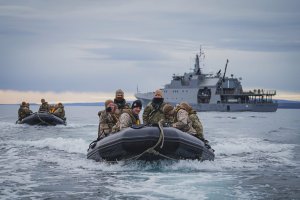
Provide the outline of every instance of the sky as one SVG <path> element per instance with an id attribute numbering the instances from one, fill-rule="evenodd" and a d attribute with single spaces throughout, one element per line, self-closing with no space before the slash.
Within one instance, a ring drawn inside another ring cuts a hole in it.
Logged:
<path id="1" fill-rule="evenodd" d="M 227 58 L 229 61 L 227 71 L 228 76 L 242 77 L 243 90 L 258 89 L 268 89 L 277 91 L 276 99 L 300 100 L 300 0 L 254 0 L 250 1 L 232 0 L 131 0 L 91 0 L 87 1 L 71 0 L 18 0 L 0 1 L 0 103 L 18 103 L 25 101 L 36 103 L 45 97 L 48 102 L 95 102 L 114 97 L 115 91 L 120 88 L 124 91 L 126 99 L 133 100 L 135 91 L 149 92 L 161 88 L 170 82 L 173 74 L 181 74 L 191 71 L 196 53 L 199 53 L 200 45 L 206 54 L 202 71 L 206 73 L 216 73 L 220 69 L 224 70 Z"/>

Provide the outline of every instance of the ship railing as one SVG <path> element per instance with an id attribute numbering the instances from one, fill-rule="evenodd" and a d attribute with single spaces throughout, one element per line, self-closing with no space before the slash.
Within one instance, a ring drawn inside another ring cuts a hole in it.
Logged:
<path id="1" fill-rule="evenodd" d="M 258 90 L 254 89 L 253 91 L 251 90 L 247 91 L 249 92 L 244 92 L 244 94 L 247 94 L 252 95 L 250 94 L 258 95 L 262 95 L 271 96 L 276 95 L 276 90 L 270 90 L 256 89 Z"/>
<path id="2" fill-rule="evenodd" d="M 260 96 L 272 96 L 276 95 L 276 90 L 258 90 L 254 89 L 252 92 L 252 90 L 246 91 L 224 91 L 218 90 L 217 89 L 216 94 L 221 95 L 240 95 L 243 94 L 241 95 L 257 96 L 255 95 Z"/>

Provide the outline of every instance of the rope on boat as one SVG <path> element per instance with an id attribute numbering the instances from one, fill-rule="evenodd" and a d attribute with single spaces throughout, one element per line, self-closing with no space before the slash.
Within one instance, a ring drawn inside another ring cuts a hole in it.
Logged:
<path id="1" fill-rule="evenodd" d="M 163 147 L 164 143 L 164 133 L 162 124 L 162 120 L 161 119 L 158 123 L 158 126 L 160 130 L 160 135 L 158 140 L 156 144 L 153 146 L 149 148 L 140 154 L 131 158 L 123 160 L 125 161 L 136 160 L 138 159 L 145 154 L 148 153 L 156 155 L 158 155 L 167 159 L 172 160 L 177 160 L 170 157 L 164 155 L 159 152 L 160 151 L 155 150 L 155 149 L 161 142 L 160 149 L 164 148 Z"/>
<path id="2" fill-rule="evenodd" d="M 41 122 L 49 125 L 53 125 L 41 119 L 38 113 L 39 112 L 36 113 L 38 117 Z"/>

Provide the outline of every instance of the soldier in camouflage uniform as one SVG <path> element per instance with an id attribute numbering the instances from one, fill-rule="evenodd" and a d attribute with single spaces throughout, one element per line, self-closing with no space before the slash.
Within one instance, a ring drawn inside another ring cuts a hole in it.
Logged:
<path id="1" fill-rule="evenodd" d="M 192 122 L 189 116 L 188 109 L 189 111 L 189 106 L 188 104 L 183 102 L 184 103 L 180 103 L 179 106 L 176 107 L 175 111 L 173 127 L 178 129 L 184 132 L 187 132 L 193 135 L 196 135 L 196 131 L 192 126 Z"/>
<path id="2" fill-rule="evenodd" d="M 124 109 L 122 114 L 121 115 L 119 119 L 118 125 L 120 130 L 124 129 L 133 125 L 139 125 L 140 123 L 139 114 L 142 108 L 142 102 L 139 100 L 137 100 L 132 103 L 131 109 Z"/>
<path id="3" fill-rule="evenodd" d="M 26 103 L 26 115 L 28 116 L 32 114 L 33 113 L 31 109 L 30 111 L 30 104 L 28 103 Z"/>
<path id="4" fill-rule="evenodd" d="M 124 98 L 124 92 L 120 89 L 119 88 L 116 92 L 114 102 L 117 105 L 117 109 L 115 113 L 118 117 L 122 114 L 124 108 L 125 109 L 130 109 L 130 104 L 125 102 L 127 101 Z"/>
<path id="5" fill-rule="evenodd" d="M 42 103 L 40 107 L 38 112 L 50 112 L 50 107 L 46 101 L 44 100 L 46 99 L 41 99 L 41 103 Z"/>
<path id="6" fill-rule="evenodd" d="M 159 124 L 157 123 L 161 120 L 164 120 L 164 117 L 163 108 L 166 103 L 164 101 L 163 94 L 161 90 L 156 90 L 154 94 L 154 98 L 152 100 L 146 107 L 144 110 L 143 115 L 143 120 L 144 124 L 149 124 L 147 125 L 155 124 Z"/>
<path id="7" fill-rule="evenodd" d="M 118 121 L 118 119 L 115 113 L 117 107 L 113 102 L 112 100 L 107 100 L 105 103 L 105 110 L 101 111 L 98 113 L 99 117 L 98 137 L 98 140 L 104 137 L 113 132 L 114 128 L 116 125 Z"/>
<path id="8" fill-rule="evenodd" d="M 18 119 L 21 120 L 25 118 L 26 116 L 26 102 L 22 102 L 18 111 Z"/>
<path id="9" fill-rule="evenodd" d="M 201 122 L 197 115 L 197 112 L 194 110 L 192 108 L 190 112 L 189 110 L 189 116 L 192 122 L 192 126 L 196 131 L 196 137 L 197 137 L 202 140 L 204 140 L 203 131 L 203 127 Z"/>
<path id="10" fill-rule="evenodd" d="M 62 103 L 57 103 L 59 104 L 55 105 L 56 108 L 54 112 L 52 113 L 55 115 L 61 118 L 61 119 L 65 119 L 65 112 L 64 107 Z"/>
<path id="11" fill-rule="evenodd" d="M 163 108 L 164 118 L 165 119 L 164 122 L 164 126 L 172 126 L 172 125 L 174 122 L 174 107 L 170 104 L 166 103 Z"/>

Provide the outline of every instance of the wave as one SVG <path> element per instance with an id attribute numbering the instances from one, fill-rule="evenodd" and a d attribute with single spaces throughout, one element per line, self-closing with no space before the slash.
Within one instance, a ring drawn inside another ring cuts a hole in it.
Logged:
<path id="1" fill-rule="evenodd" d="M 32 141 L 12 141 L 11 143 L 15 144 L 16 145 L 23 145 L 35 147 L 40 148 L 47 148 L 51 149 L 60 150 L 70 153 L 77 153 L 84 154 L 87 152 L 87 148 L 89 144 L 90 143 L 80 138 L 79 139 L 67 138 L 57 137 L 59 138 L 48 138 L 40 140 Z"/>
<path id="2" fill-rule="evenodd" d="M 216 156 L 216 161 L 222 163 L 224 168 L 233 168 L 231 169 L 240 168 L 252 168 L 256 169 L 260 167 L 265 167 L 271 164 L 279 166 L 296 166 L 296 164 L 293 160 L 294 154 L 294 149 L 297 145 L 291 144 L 276 143 L 256 138 L 236 138 L 232 139 L 228 138 L 217 138 L 212 146 L 215 150 Z"/>

